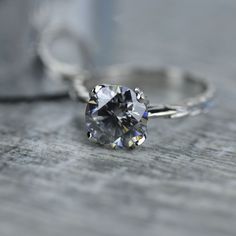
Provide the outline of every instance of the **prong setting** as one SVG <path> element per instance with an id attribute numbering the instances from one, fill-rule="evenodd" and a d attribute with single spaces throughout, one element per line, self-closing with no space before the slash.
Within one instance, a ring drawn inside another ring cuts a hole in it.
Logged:
<path id="1" fill-rule="evenodd" d="M 143 91 L 139 88 L 135 88 L 134 91 L 135 91 L 137 100 L 141 103 L 145 103 L 143 102 L 147 101 Z"/>
<path id="2" fill-rule="evenodd" d="M 125 148 L 132 149 L 140 145 L 145 141 L 147 134 L 147 122 L 148 116 L 147 105 L 145 97 L 142 91 L 137 89 L 134 91 L 126 87 L 115 85 L 98 85 L 92 90 L 90 99 L 87 105 L 86 112 L 86 124 L 88 132 L 88 137 L 90 141 L 116 149 Z"/>

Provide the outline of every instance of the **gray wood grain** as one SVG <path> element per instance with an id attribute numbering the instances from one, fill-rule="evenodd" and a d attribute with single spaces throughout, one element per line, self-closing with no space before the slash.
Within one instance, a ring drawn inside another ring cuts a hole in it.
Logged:
<path id="1" fill-rule="evenodd" d="M 84 236 L 159 235 L 182 235 L 236 236 L 236 109 L 235 105 L 236 71 L 234 63 L 236 56 L 235 40 L 236 31 L 233 25 L 236 19 L 236 3 L 230 0 L 170 1 L 153 1 L 125 1 L 126 6 L 121 17 L 128 23 L 121 29 L 119 51 L 116 60 L 141 64 L 174 64 L 204 74 L 215 83 L 218 90 L 215 108 L 208 114 L 178 121 L 154 120 L 149 122 L 149 138 L 142 147 L 131 152 L 107 150 L 90 144 L 86 138 L 84 127 L 84 105 L 67 100 L 12 104 L 0 104 L 0 236 L 80 235 Z M 136 4 L 131 13 L 127 13 L 129 4 Z M 139 17 L 144 11 L 147 17 Z M 131 27 L 133 31 L 127 31 Z"/>

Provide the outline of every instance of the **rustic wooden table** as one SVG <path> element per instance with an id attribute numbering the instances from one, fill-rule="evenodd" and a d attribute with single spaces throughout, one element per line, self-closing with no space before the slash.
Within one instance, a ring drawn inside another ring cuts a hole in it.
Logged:
<path id="1" fill-rule="evenodd" d="M 0 236 L 79 235 L 83 236 L 164 235 L 197 236 L 201 235 L 216 236 L 236 235 L 236 87 L 236 69 L 235 65 L 236 55 L 236 32 L 234 24 L 236 20 L 236 4 L 234 0 L 160 1 L 131 1 L 134 7 L 131 15 L 128 1 L 122 12 L 122 18 L 126 23 L 118 41 L 122 46 L 116 59 L 137 64 L 176 65 L 205 75 L 215 83 L 218 92 L 215 107 L 209 114 L 180 121 L 158 120 L 150 122 L 148 139 L 143 146 L 133 151 L 117 151 L 107 150 L 90 144 L 85 137 L 84 124 L 84 105 L 74 103 L 68 99 L 23 103 L 0 103 Z"/>

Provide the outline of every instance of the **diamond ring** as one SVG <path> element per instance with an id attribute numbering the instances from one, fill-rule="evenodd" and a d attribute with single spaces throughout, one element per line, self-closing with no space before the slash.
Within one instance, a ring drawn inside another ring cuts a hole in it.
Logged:
<path id="1" fill-rule="evenodd" d="M 68 78 L 72 85 L 72 89 L 71 96 L 87 104 L 85 117 L 88 136 L 90 141 L 109 147 L 116 149 L 123 148 L 131 149 L 144 143 L 147 137 L 147 121 L 153 118 L 177 118 L 196 115 L 206 111 L 211 107 L 214 90 L 211 84 L 199 76 L 184 72 L 176 68 L 154 69 L 142 69 L 123 67 L 115 67 L 101 71 L 94 70 L 92 65 L 90 53 L 86 46 L 76 34 L 67 29 L 61 28 L 46 31 L 42 36 L 41 42 L 38 49 L 38 53 L 44 64 L 49 71 L 57 74 L 62 78 Z M 67 64 L 56 59 L 51 52 L 51 46 L 59 39 L 65 36 L 76 42 L 82 58 L 83 66 Z M 145 87 L 145 94 L 155 94 L 150 104 L 143 91 Z M 160 101 L 165 96 L 173 99 L 170 101 Z M 159 101 L 156 106 L 152 104 L 152 101 Z M 179 91 L 180 96 L 176 96 L 176 91 Z M 152 90 L 147 93 L 146 87 Z"/>
<path id="2" fill-rule="evenodd" d="M 199 78 L 175 68 L 154 70 L 148 69 L 116 68 L 112 68 L 104 71 L 84 80 L 75 79 L 73 83 L 75 92 L 78 99 L 87 103 L 85 115 L 86 126 L 89 140 L 95 143 L 116 149 L 123 148 L 132 149 L 144 143 L 147 137 L 147 123 L 149 119 L 162 117 L 165 118 L 178 118 L 188 116 L 193 116 L 205 112 L 211 107 L 214 90 L 210 84 L 206 80 Z M 181 93 L 191 94 L 193 97 L 188 98 L 187 94 L 181 102 L 167 103 L 162 103 L 155 105 L 149 102 L 142 89 L 142 88 L 148 85 L 153 90 L 154 94 L 158 93 L 158 89 L 163 93 L 167 93 L 167 89 L 174 90 L 180 90 Z M 139 88 L 132 85 L 138 84 Z M 94 85 L 95 82 L 99 85 Z M 129 88 L 134 86 L 134 89 Z"/>

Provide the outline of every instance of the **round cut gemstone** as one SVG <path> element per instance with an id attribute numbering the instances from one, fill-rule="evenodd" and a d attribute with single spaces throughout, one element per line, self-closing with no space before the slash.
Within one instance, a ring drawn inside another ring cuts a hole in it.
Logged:
<path id="1" fill-rule="evenodd" d="M 126 87 L 115 85 L 99 85 L 94 88 L 90 94 L 90 99 L 87 105 L 86 112 L 86 124 L 88 132 L 88 136 L 90 140 L 96 143 L 114 148 L 133 148 L 138 145 L 140 145 L 146 140 L 148 114 L 147 107 L 147 99 L 146 101 L 143 94 L 138 88 L 134 91 Z"/>

